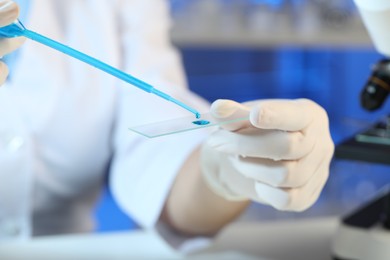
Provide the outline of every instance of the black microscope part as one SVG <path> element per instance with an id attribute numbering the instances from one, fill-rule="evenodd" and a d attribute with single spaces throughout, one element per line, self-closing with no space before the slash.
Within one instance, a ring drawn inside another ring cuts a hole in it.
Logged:
<path id="1" fill-rule="evenodd" d="M 373 71 L 371 76 L 365 85 L 361 93 L 361 103 L 362 107 L 370 111 L 376 110 L 381 107 L 384 103 L 389 94 L 390 90 L 390 59 L 383 59 L 374 66 Z"/>

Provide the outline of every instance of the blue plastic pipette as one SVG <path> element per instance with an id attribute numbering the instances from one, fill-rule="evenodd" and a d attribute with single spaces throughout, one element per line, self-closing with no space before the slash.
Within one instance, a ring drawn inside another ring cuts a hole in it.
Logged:
<path id="1" fill-rule="evenodd" d="M 4 37 L 9 38 L 23 36 L 57 50 L 99 69 L 116 77 L 141 89 L 145 91 L 156 95 L 164 99 L 174 103 L 187 110 L 194 114 L 195 114 L 196 118 L 200 118 L 200 113 L 194 109 L 185 104 L 180 101 L 175 99 L 167 94 L 140 80 L 103 62 L 56 41 L 34 32 L 27 29 L 25 27 L 18 19 L 16 22 L 7 26 L 0 28 L 0 37 Z"/>

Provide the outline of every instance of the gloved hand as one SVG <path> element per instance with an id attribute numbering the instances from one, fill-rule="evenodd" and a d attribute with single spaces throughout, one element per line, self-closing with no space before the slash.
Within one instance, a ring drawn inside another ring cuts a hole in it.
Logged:
<path id="1" fill-rule="evenodd" d="M 19 14 L 19 9 L 18 5 L 14 2 L 9 0 L 0 0 L 0 27 L 6 26 L 14 22 L 18 18 Z M 20 47 L 25 40 L 25 37 L 18 37 L 16 38 L 0 38 L 0 58 Z M 8 74 L 8 67 L 2 62 L 0 62 L 0 87 L 4 83 Z"/>
<path id="2" fill-rule="evenodd" d="M 279 210 L 300 211 L 307 209 L 316 201 L 328 177 L 330 163 L 334 150 L 334 145 L 330 135 L 327 115 L 323 108 L 312 101 L 305 99 L 295 100 L 263 100 L 250 102 L 242 104 L 229 100 L 218 100 L 212 104 L 211 111 L 214 117 L 226 119 L 246 116 L 250 119 L 226 125 L 212 134 L 202 147 L 201 157 L 202 173 L 206 182 L 213 191 L 228 200 L 251 200 L 270 205 Z"/>

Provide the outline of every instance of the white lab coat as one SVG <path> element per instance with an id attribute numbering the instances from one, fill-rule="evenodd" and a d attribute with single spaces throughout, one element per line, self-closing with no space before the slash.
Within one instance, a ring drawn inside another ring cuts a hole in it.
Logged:
<path id="1" fill-rule="evenodd" d="M 205 133 L 200 131 L 154 139 L 148 139 L 128 131 L 129 126 L 184 116 L 190 116 L 189 112 L 118 80 L 113 77 L 30 40 L 21 49 L 10 78 L 0 90 L 0 238 L 27 237 L 33 234 L 44 234 L 91 231 L 94 223 L 91 214 L 106 174 L 114 196 L 121 208 L 143 226 L 150 227 L 157 221 L 166 196 L 178 170 L 188 155 L 205 137 Z M 203 112 L 209 108 L 203 100 L 187 92 L 178 56 L 169 42 L 168 33 L 170 22 L 168 18 L 168 4 L 162 0 L 35 0 L 30 3 L 29 18 L 24 22 L 28 28 L 78 49 L 138 77 Z"/>

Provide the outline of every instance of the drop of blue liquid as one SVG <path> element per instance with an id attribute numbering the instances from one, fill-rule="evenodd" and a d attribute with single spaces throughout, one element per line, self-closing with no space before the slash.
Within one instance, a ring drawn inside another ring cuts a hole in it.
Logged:
<path id="1" fill-rule="evenodd" d="M 197 121 L 193 121 L 192 123 L 198 125 L 208 125 L 210 122 L 206 120 L 195 120 Z"/>

